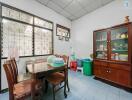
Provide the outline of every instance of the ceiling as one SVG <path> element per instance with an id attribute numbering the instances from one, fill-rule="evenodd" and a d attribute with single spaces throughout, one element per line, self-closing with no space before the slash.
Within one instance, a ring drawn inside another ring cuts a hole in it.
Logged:
<path id="1" fill-rule="evenodd" d="M 47 7 L 52 9 L 58 13 L 62 15 L 71 20 L 75 20 L 95 10 L 113 1 L 114 0 L 35 0 L 38 2 L 42 4 L 43 5 L 47 6 Z"/>

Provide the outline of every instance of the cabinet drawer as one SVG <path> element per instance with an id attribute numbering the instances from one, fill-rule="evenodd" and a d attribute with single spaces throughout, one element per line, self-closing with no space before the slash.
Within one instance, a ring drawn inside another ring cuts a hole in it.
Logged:
<path id="1" fill-rule="evenodd" d="M 104 79 L 109 80 L 109 75 L 108 70 L 109 72 L 108 68 L 104 67 L 102 67 L 101 70 L 101 77 Z"/>
<path id="2" fill-rule="evenodd" d="M 129 65 L 122 64 L 118 64 L 110 63 L 109 66 L 111 68 L 119 69 L 124 70 L 130 71 L 131 70 L 131 66 Z"/>
<path id="3" fill-rule="evenodd" d="M 94 75 L 97 77 L 101 77 L 101 70 L 99 66 L 94 66 Z"/>
<path id="4" fill-rule="evenodd" d="M 108 74 L 108 68 L 106 67 L 101 67 L 97 65 L 95 65 L 94 68 L 94 74 L 97 78 L 98 77 L 105 79 L 108 79 L 108 76 L 107 78 Z"/>
<path id="5" fill-rule="evenodd" d="M 108 74 L 109 75 L 108 79 L 113 82 L 117 83 L 118 81 L 118 70 L 110 68 L 109 67 Z"/>
<path id="6" fill-rule="evenodd" d="M 98 61 L 94 61 L 94 65 L 101 66 L 108 66 L 108 63 L 106 62 Z"/>
<path id="7" fill-rule="evenodd" d="M 124 86 L 131 87 L 132 87 L 132 82 L 131 84 L 132 81 L 131 76 L 131 72 L 129 71 L 122 70 L 118 70 L 118 83 Z"/>

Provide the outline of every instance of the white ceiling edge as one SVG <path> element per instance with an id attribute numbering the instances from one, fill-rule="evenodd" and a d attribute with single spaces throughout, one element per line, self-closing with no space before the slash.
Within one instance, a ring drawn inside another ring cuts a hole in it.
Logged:
<path id="1" fill-rule="evenodd" d="M 69 18 L 56 11 L 44 4 L 38 0 L 35 0 L 36 2 L 41 4 L 41 5 L 46 7 L 50 9 L 60 15 L 71 21 L 71 22 L 79 19 L 82 18 L 82 17 L 87 15 L 97 10 L 98 9 L 99 9 L 113 2 L 114 1 L 116 0 L 114 0 L 105 4 L 102 4 L 102 6 L 93 10 L 91 10 L 91 11 L 86 13 L 86 14 L 76 18 L 73 20 L 72 20 Z M 51 1 L 53 0 L 49 0 Z"/>
<path id="2" fill-rule="evenodd" d="M 35 1 L 43 6 L 44 6 L 49 9 L 62 16 L 70 21 L 73 21 L 67 17 L 66 17 L 58 12 L 53 10 L 54 9 L 52 9 L 48 7 L 44 4 L 38 0 L 35 0 Z"/>
<path id="3" fill-rule="evenodd" d="M 78 19 L 72 20 L 71 19 L 72 22 L 80 19 L 83 17 L 84 17 L 96 11 L 97 10 L 98 10 L 106 6 L 107 6 L 115 1 L 116 0 L 113 0 L 113 1 L 106 4 L 101 7 L 91 11 L 86 14 L 82 16 L 77 18 Z M 63 16 L 63 15 L 62 14 L 62 16 Z"/>
<path id="4" fill-rule="evenodd" d="M 57 14 L 58 14 L 63 17 L 70 21 L 72 21 L 72 20 L 59 13 L 48 7 L 42 3 L 36 0 L 34 0 L 34 1 L 47 8 L 51 10 Z"/>

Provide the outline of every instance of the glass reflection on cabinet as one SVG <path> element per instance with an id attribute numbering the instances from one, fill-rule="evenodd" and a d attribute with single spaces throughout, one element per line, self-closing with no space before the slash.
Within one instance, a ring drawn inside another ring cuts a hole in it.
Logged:
<path id="1" fill-rule="evenodd" d="M 102 31 L 98 32 L 96 32 L 96 58 L 101 59 L 107 59 L 107 32 L 102 32 L 104 31 L 100 32 Z"/>
<path id="2" fill-rule="evenodd" d="M 125 27 L 120 27 L 122 28 L 115 29 L 111 31 L 111 59 L 114 60 L 124 61 L 128 61 L 128 29 Z"/>

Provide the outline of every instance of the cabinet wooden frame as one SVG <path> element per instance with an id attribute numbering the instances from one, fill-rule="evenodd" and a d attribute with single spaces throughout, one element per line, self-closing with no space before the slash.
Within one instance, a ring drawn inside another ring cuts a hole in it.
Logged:
<path id="1" fill-rule="evenodd" d="M 132 44 L 131 46 L 132 40 L 132 23 L 130 22 L 128 23 L 126 23 L 114 26 L 104 29 L 102 29 L 94 31 L 93 36 L 93 50 L 94 58 L 93 56 L 94 64 L 94 71 L 95 77 L 96 77 L 112 82 L 117 84 L 128 88 L 132 88 Z M 128 61 L 124 61 L 112 60 L 111 57 L 111 30 L 119 28 L 121 28 L 122 27 L 126 27 L 128 30 Z M 102 59 L 96 58 L 96 32 L 99 32 L 102 31 L 100 32 L 105 31 L 107 32 L 107 59 Z"/>
<path id="2" fill-rule="evenodd" d="M 0 43 L 0 94 L 1 92 L 1 81 L 2 83 L 1 79 L 1 75 L 2 71 L 1 73 L 2 68 L 1 67 L 1 41 Z M 1 39 L 1 31 L 2 27 L 1 29 L 2 24 L 1 26 L 2 22 L 2 19 L 0 18 L 0 41 Z M 0 17 L 2 16 L 2 7 L 0 3 Z"/>

